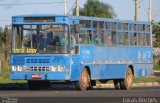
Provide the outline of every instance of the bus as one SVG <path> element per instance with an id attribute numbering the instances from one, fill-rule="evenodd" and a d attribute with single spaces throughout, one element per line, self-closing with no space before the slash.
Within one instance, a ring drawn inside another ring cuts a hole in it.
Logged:
<path id="1" fill-rule="evenodd" d="M 49 86 L 51 82 L 57 81 L 60 82 L 69 82 L 75 85 L 76 89 L 84 91 L 91 88 L 96 85 L 96 81 L 100 81 L 101 83 L 105 83 L 109 80 L 113 80 L 113 83 L 116 89 L 129 90 L 132 86 L 133 78 L 138 77 L 143 77 L 148 76 L 153 74 L 153 54 L 152 41 L 151 24 L 147 22 L 115 19 L 105 18 L 91 17 L 79 16 L 57 15 L 21 15 L 12 17 L 12 40 L 11 63 L 11 73 L 10 75 L 12 80 L 27 80 L 28 82 L 29 89 L 33 90 L 45 86 Z"/>

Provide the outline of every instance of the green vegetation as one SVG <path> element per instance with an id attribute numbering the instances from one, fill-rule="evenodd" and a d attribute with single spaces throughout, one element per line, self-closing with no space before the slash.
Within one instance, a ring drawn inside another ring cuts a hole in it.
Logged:
<path id="1" fill-rule="evenodd" d="M 97 17 L 112 18 L 116 16 L 116 15 L 111 5 L 107 3 L 101 2 L 98 0 L 87 0 L 87 2 L 85 3 L 83 8 L 80 8 L 80 14 L 79 12 L 80 16 L 88 16 Z M 73 13 L 74 16 L 76 13 L 76 8 L 74 8 Z"/>
<path id="2" fill-rule="evenodd" d="M 154 47 L 160 47 L 160 22 L 154 23 L 154 21 L 152 21 L 153 29 L 153 34 L 155 34 L 155 36 Z"/>
<path id="3" fill-rule="evenodd" d="M 133 82 L 136 83 L 140 83 L 153 82 L 159 82 L 160 84 L 160 78 L 148 77 L 144 77 L 140 78 L 135 78 Z"/>
<path id="4" fill-rule="evenodd" d="M 25 83 L 28 81 L 22 80 L 11 80 L 10 77 L 10 68 L 9 64 L 7 64 L 3 65 L 3 66 L 0 73 L 0 82 L 1 84 L 6 83 Z"/>
<path id="5" fill-rule="evenodd" d="M 160 71 L 160 65 L 158 65 L 154 67 L 154 70 Z"/>

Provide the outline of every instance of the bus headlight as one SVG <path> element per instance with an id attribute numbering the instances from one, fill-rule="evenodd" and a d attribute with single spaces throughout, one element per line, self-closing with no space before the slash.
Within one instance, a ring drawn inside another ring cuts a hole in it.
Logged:
<path id="1" fill-rule="evenodd" d="M 16 71 L 23 71 L 23 66 L 18 66 L 18 70 Z"/>
<path id="2" fill-rule="evenodd" d="M 58 66 L 58 70 L 59 72 L 63 72 L 64 70 L 64 66 Z"/>
<path id="3" fill-rule="evenodd" d="M 18 67 L 16 66 L 12 66 L 12 71 L 17 71 Z"/>
<path id="4" fill-rule="evenodd" d="M 55 72 L 63 72 L 64 70 L 64 66 L 50 66 L 50 71 Z"/>
<path id="5" fill-rule="evenodd" d="M 12 71 L 23 71 L 23 66 L 12 66 Z"/>
<path id="6" fill-rule="evenodd" d="M 56 66 L 51 66 L 51 71 L 52 71 L 54 72 L 58 70 L 58 67 Z"/>

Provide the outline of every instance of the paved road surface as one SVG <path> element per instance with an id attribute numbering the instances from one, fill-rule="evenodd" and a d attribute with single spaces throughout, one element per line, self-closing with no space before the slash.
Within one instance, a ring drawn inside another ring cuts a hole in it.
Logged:
<path id="1" fill-rule="evenodd" d="M 160 97 L 160 87 L 150 87 L 144 88 L 146 87 L 137 88 L 133 88 L 130 90 L 114 90 L 113 88 L 101 89 L 103 88 L 98 88 L 91 90 L 85 91 L 87 92 L 78 91 L 73 88 L 67 87 L 63 88 L 52 88 L 45 90 L 32 91 L 30 90 L 25 89 L 17 90 L 0 90 L 0 97 Z"/>
<path id="2" fill-rule="evenodd" d="M 66 87 L 64 88 L 51 88 L 47 90 L 45 90 L 31 91 L 27 89 L 15 90 L 0 90 L 0 98 L 0 103 L 160 103 L 160 87 L 153 87 L 147 88 L 143 87 L 139 88 L 133 88 L 130 90 L 115 90 L 112 88 L 104 89 L 98 88 L 91 90 L 86 91 L 84 92 L 75 90 L 74 88 Z M 7 102 L 10 101 L 12 102 Z"/>

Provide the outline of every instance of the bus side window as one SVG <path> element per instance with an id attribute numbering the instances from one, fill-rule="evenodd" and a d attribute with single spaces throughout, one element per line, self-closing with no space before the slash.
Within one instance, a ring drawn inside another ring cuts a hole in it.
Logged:
<path id="1" fill-rule="evenodd" d="M 111 31 L 111 36 L 112 44 L 115 45 L 116 45 L 116 32 L 115 31 Z"/>
<path id="2" fill-rule="evenodd" d="M 146 46 L 146 35 L 141 33 L 142 34 L 138 34 L 138 42 L 139 46 Z"/>
<path id="3" fill-rule="evenodd" d="M 92 31 L 88 30 L 81 30 L 81 33 L 79 35 L 79 40 L 80 44 L 88 45 L 92 44 Z"/>
<path id="4" fill-rule="evenodd" d="M 71 27 L 71 53 L 73 54 L 77 54 L 78 52 L 78 45 L 77 47 L 78 43 L 78 33 L 79 25 L 77 24 L 72 26 Z"/>
<path id="5" fill-rule="evenodd" d="M 102 38 L 103 36 L 100 31 L 95 31 L 94 34 L 94 44 L 99 45 L 101 45 L 103 41 Z"/>
<path id="6" fill-rule="evenodd" d="M 112 42 L 111 31 L 107 31 L 106 36 L 106 44 L 108 45 L 112 45 Z"/>
<path id="7" fill-rule="evenodd" d="M 130 36 L 130 45 L 132 46 L 136 46 L 137 44 L 137 34 L 135 33 L 131 33 Z"/>
<path id="8" fill-rule="evenodd" d="M 151 39 L 150 36 L 151 38 L 150 34 L 146 34 L 146 38 L 147 46 L 151 46 Z"/>

